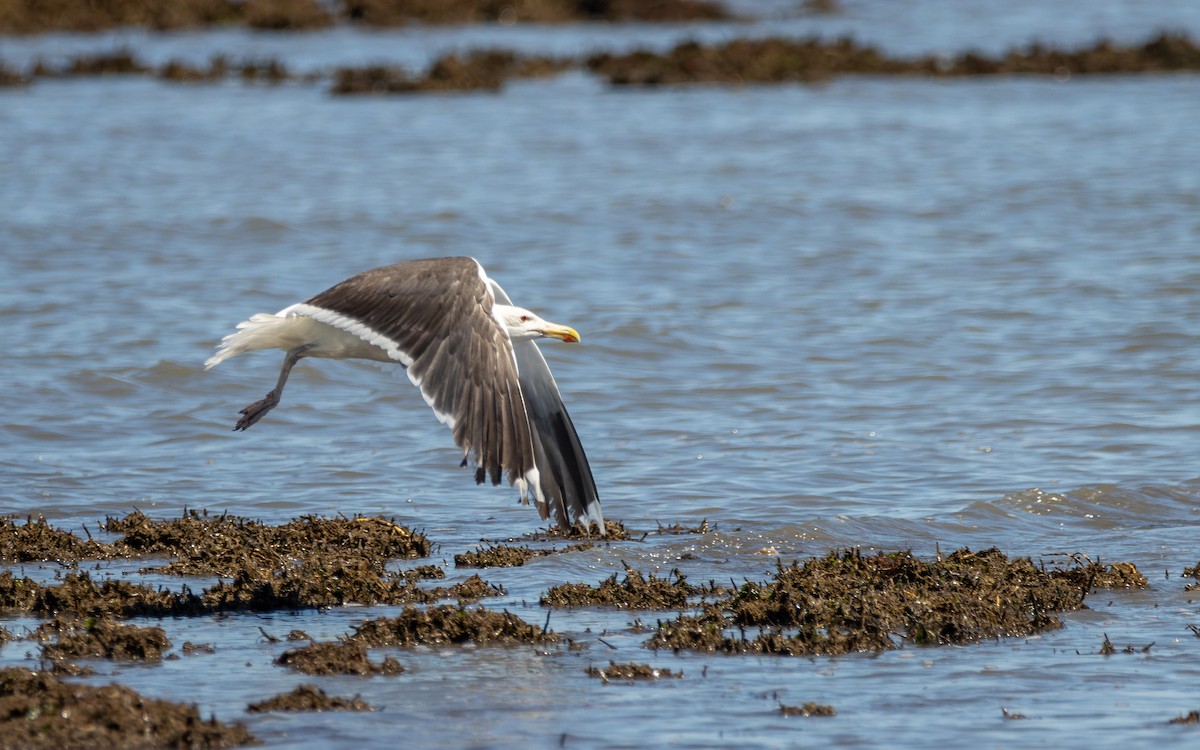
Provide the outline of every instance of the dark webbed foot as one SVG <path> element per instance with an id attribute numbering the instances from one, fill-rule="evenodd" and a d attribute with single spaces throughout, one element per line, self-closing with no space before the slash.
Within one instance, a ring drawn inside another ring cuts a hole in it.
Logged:
<path id="1" fill-rule="evenodd" d="M 245 430 L 256 423 L 280 402 L 274 390 L 267 394 L 264 398 L 248 406 L 239 412 L 243 417 L 235 424 L 234 431 Z"/>

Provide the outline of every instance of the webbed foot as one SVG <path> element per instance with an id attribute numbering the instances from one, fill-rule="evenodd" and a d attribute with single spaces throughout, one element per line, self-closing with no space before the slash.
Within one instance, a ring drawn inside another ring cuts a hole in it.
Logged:
<path id="1" fill-rule="evenodd" d="M 233 429 L 237 431 L 241 430 L 244 431 L 256 423 L 280 402 L 274 390 L 273 390 L 262 399 L 246 407 L 239 412 L 242 416 Z"/>

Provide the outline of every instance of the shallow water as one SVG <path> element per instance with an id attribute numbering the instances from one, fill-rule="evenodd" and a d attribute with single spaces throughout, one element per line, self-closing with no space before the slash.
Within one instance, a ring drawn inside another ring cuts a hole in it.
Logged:
<path id="1" fill-rule="evenodd" d="M 70 530 L 136 508 L 165 517 L 195 506 L 278 522 L 306 513 L 392 515 L 440 543 L 432 561 L 539 526 L 510 490 L 474 487 L 447 435 L 400 372 L 367 364 L 324 362 L 297 367 L 282 406 L 247 434 L 230 432 L 237 410 L 272 387 L 280 357 L 258 353 L 201 371 L 212 346 L 250 313 L 277 310 L 359 270 L 411 257 L 473 254 L 518 302 L 582 331 L 582 346 L 544 345 L 592 463 L 608 515 L 636 529 L 708 519 L 717 529 L 703 536 L 657 537 L 484 573 L 510 595 L 488 603 L 542 623 L 537 596 L 555 582 L 602 580 L 625 563 L 647 572 L 679 568 L 695 580 L 766 578 L 775 562 L 850 544 L 930 555 L 965 545 L 1035 556 L 1076 553 L 1135 562 L 1152 580 L 1150 592 L 1099 592 L 1057 632 L 994 643 L 815 660 L 651 654 L 627 628 L 637 613 L 553 612 L 550 626 L 592 644 L 586 653 L 426 649 L 395 654 L 409 671 L 397 678 L 319 680 L 329 694 L 363 695 L 376 714 L 245 715 L 244 705 L 308 681 L 270 664 L 286 644 L 265 643 L 258 628 L 331 638 L 388 607 L 163 622 L 171 640 L 217 643 L 217 652 L 150 667 L 97 665 L 147 695 L 193 701 L 222 718 L 244 720 L 269 747 L 362 747 L 406 738 L 412 746 L 723 747 L 956 745 L 966 736 L 993 745 L 1190 746 L 1196 730 L 1165 723 L 1197 706 L 1200 643 L 1185 626 L 1200 617 L 1178 574 L 1200 558 L 1200 403 L 1195 386 L 1200 319 L 1200 153 L 1194 131 L 1200 112 L 1196 76 L 932 81 L 847 78 L 826 85 L 614 91 L 581 74 L 509 85 L 503 93 L 335 100 L 320 86 L 178 86 L 142 79 L 59 80 L 0 92 L 0 345 L 8 355 L 0 406 L 0 513 L 40 513 Z M 128 42 L 147 58 L 278 55 L 302 72 L 348 61 L 420 61 L 443 49 L 482 43 L 561 51 L 656 44 L 731 28 L 607 26 L 264 35 L 233 33 L 0 39 L 0 58 L 19 61 Z M 996 49 L 1037 39 L 1085 43 L 1102 34 L 1136 41 L 1169 24 L 1200 36 L 1200 15 L 1190 4 L 1111 2 L 1068 18 L 1034 3 L 949 11 L 939 3 L 848 3 L 842 17 L 776 19 L 749 32 L 853 33 L 897 51 Z M 601 685 L 582 670 L 612 658 L 684 670 L 685 679 L 657 685 Z M 784 719 L 778 702 L 833 704 L 837 719 Z M 1105 633 L 1117 646 L 1154 644 L 1148 653 L 1097 655 Z M 5 663 L 27 663 L 27 642 L 3 650 Z"/>

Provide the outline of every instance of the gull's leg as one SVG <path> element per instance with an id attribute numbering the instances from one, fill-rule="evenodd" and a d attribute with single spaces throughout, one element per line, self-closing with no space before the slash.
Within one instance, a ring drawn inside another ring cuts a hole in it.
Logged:
<path id="1" fill-rule="evenodd" d="M 262 399 L 246 407 L 239 412 L 242 416 L 234 427 L 235 431 L 247 429 L 258 421 L 279 403 L 287 379 L 292 368 L 315 344 L 306 344 L 288 351 L 282 366 L 275 388 Z"/>

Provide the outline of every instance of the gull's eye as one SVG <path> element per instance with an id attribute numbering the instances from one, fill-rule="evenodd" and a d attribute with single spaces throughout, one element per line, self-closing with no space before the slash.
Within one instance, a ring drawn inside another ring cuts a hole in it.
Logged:
<path id="1" fill-rule="evenodd" d="M 525 323 L 523 322 L 528 322 L 531 316 L 527 315 L 524 314 L 520 316 L 520 322 Z"/>

